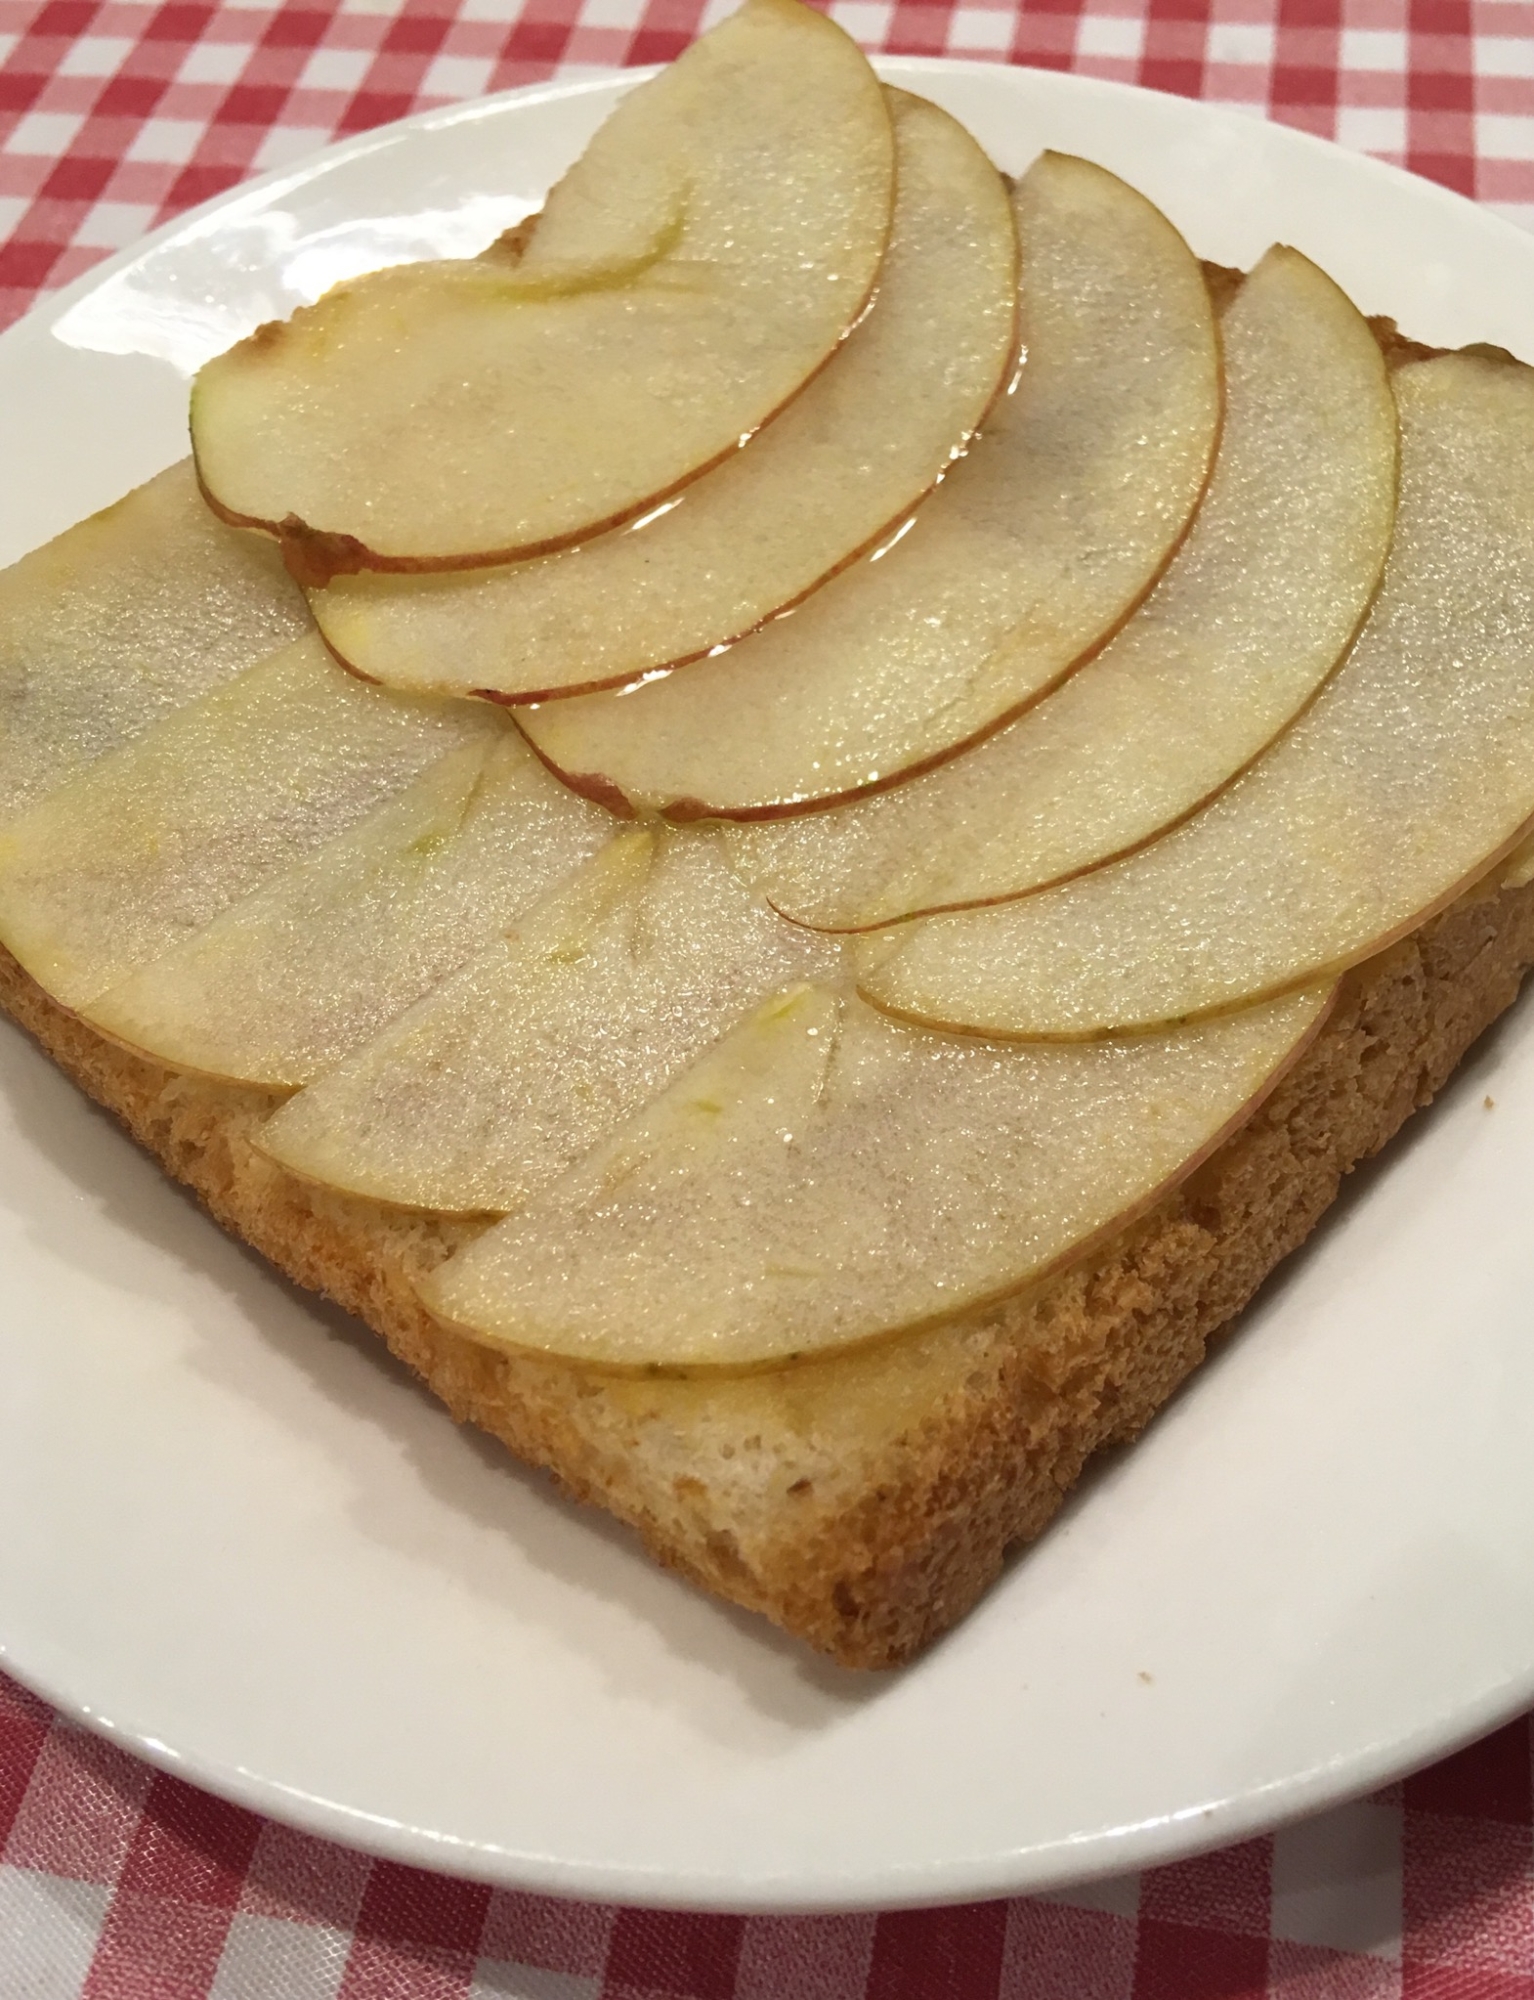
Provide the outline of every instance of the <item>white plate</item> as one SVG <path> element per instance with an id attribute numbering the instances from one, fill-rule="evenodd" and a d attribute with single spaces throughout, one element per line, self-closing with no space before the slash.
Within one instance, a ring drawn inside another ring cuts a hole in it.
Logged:
<path id="1" fill-rule="evenodd" d="M 293 1292 L 211 1226 L 15 1033 L 0 1034 L 0 1640 L 4 1665 L 57 1703 L 188 1778 L 286 1820 L 393 1856 L 521 1887 L 637 1902 L 756 1909 L 851 1907 L 981 1897 L 1140 1867 L 1315 1809 L 1446 1750 L 1534 1702 L 1534 1253 L 1527 1194 L 1534 1135 L 1534 1021 L 1515 1013 L 1250 1313 L 1240 1333 L 1134 1451 L 1095 1476 L 1053 1530 L 960 1630 L 901 1676 L 851 1677 L 654 1569 L 605 1518 L 566 1507 L 491 1444 L 459 1431 L 359 1330 Z M 0 559 L 8 560 L 182 452 L 186 368 L 258 320 L 367 263 L 478 243 L 531 206 L 622 87 L 606 80 L 462 106 L 363 138 L 221 201 L 97 272 L 0 341 Z M 1045 144 L 1082 152 L 1123 172 L 1165 206 L 1203 255 L 1247 265 L 1276 237 L 1309 251 L 1360 300 L 1430 342 L 1528 344 L 1534 324 L 1534 241 L 1450 194 L 1246 116 L 1096 82 L 998 67 L 899 60 L 886 73 L 949 104 L 1013 171 Z"/>

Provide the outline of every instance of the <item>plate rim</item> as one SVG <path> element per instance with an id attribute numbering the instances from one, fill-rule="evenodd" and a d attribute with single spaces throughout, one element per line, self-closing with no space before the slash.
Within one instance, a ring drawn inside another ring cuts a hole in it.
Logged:
<path id="1" fill-rule="evenodd" d="M 1363 1799 L 1479 1741 L 1526 1713 L 1534 1701 L 1534 1670 L 1459 1710 L 1455 1726 L 1426 1745 L 1400 1739 L 1376 1746 L 1350 1764 L 1343 1782 L 1328 1763 L 1246 1793 L 1041 1847 L 1020 1847 L 991 1856 L 983 1863 L 930 1861 L 862 1876 L 852 1871 L 793 1891 L 778 1876 L 677 1878 L 652 1871 L 562 1860 L 403 1825 L 374 1812 L 303 1792 L 235 1765 L 178 1749 L 139 1725 L 106 1717 L 62 1683 L 53 1688 L 22 1671 L 0 1644 L 0 1670 L 64 1718 L 152 1767 L 251 1813 L 367 1856 L 498 1889 L 629 1908 L 749 1916 L 846 1915 L 947 1907 L 1052 1893 L 1120 1878 L 1216 1852 Z"/>

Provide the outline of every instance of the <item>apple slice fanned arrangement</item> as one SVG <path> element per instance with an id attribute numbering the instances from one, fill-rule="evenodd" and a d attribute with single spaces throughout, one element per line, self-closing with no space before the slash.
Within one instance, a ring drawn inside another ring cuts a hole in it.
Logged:
<path id="1" fill-rule="evenodd" d="M 1037 1038 L 1089 1036 L 1204 1016 L 1348 967 L 1417 927 L 1518 843 L 1534 814 L 1534 536 L 1533 374 L 1468 352 L 1404 367 L 1395 379 L 1402 424 L 1402 491 L 1389 567 L 1371 617 L 1343 664 L 1304 715 L 1216 801 L 1139 853 L 1039 895 L 959 916 L 927 919 L 909 934 L 868 940 L 861 948 L 869 996 L 900 1013 L 988 1032 Z"/>
<path id="2" fill-rule="evenodd" d="M 754 0 L 618 109 L 552 194 L 529 240 L 477 259 L 395 267 L 338 287 L 284 324 L 264 327 L 201 372 L 192 397 L 192 441 L 204 490 L 225 519 L 279 531 L 312 571 L 453 568 L 533 553 L 636 515 L 737 449 L 827 362 L 871 299 L 891 230 L 895 161 L 891 112 L 877 79 L 850 39 L 797 0 Z"/>
<path id="3" fill-rule="evenodd" d="M 1221 420 L 1221 369 L 1213 306 L 1198 263 L 1162 214 L 1118 179 L 1081 161 L 1048 154 L 1018 184 L 1014 205 L 1022 263 L 1019 324 L 1026 363 L 976 443 L 925 504 L 863 562 L 832 578 L 794 613 L 686 672 L 623 691 L 539 705 L 522 722 L 538 753 L 575 788 L 674 818 L 767 817 L 891 784 L 944 758 L 1047 692 L 1121 624 L 1154 583 L 1188 524 L 1209 475 Z"/>
<path id="4" fill-rule="evenodd" d="M 17 565 L 0 584 L 0 939 L 44 988 L 107 1037 L 176 1069 L 265 1092 L 260 1150 L 287 1172 L 347 1195 L 458 1219 L 424 1303 L 475 1340 L 609 1370 L 768 1368 L 902 1332 L 1019 1291 L 1126 1227 L 1249 1117 L 1326 1021 L 1338 978 L 1490 872 L 1526 880 L 1534 809 L 1534 372 L 1489 352 L 1411 359 L 1296 250 L 1275 247 L 1246 279 L 1205 271 L 1165 216 L 1100 166 L 1045 153 L 1011 189 L 947 113 L 879 83 L 847 37 L 794 0 L 755 0 L 632 93 L 528 228 L 473 258 L 359 278 L 208 365 L 193 392 L 194 459 Z"/>
<path id="5" fill-rule="evenodd" d="M 1383 356 L 1367 324 L 1319 269 L 1292 251 L 1273 250 L 1245 282 L 1221 321 L 1227 399 L 1220 451 L 1209 488 L 1188 535 L 1150 599 L 1086 670 L 981 746 L 921 777 L 844 809 L 736 831 L 737 857 L 782 911 L 821 928 L 858 930 L 930 909 L 1001 900 L 1091 867 L 1184 816 L 1271 742 L 1329 674 L 1367 610 L 1389 546 L 1396 502 L 1397 420 Z"/>
<path id="6" fill-rule="evenodd" d="M 495 569 L 413 577 L 359 571 L 309 595 L 314 616 L 331 649 L 358 673 L 394 686 L 524 701 L 622 683 L 705 654 L 766 622 L 894 530 L 965 446 L 1003 384 L 1016 346 L 1017 243 L 1004 184 L 979 147 L 952 118 L 921 100 L 890 91 L 898 163 L 892 227 L 875 299 L 836 357 L 753 443 L 632 524 L 551 557 Z"/>

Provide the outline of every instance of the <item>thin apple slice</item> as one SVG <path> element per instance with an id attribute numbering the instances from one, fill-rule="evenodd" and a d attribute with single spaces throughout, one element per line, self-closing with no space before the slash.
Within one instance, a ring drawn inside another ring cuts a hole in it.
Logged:
<path id="1" fill-rule="evenodd" d="M 913 1029 L 823 989 L 800 988 L 776 997 L 558 1181 L 438 1268 L 421 1291 L 429 1310 L 480 1340 L 609 1366 L 694 1368 L 778 1363 L 909 1329 L 1014 1292 L 1144 1210 L 1245 1119 L 1315 1032 L 1329 1004 L 1325 988 L 1163 1036 L 1087 1048 L 1007 1049 Z"/>
<path id="2" fill-rule="evenodd" d="M 1036 896 L 991 909 L 920 920 L 911 930 L 861 941 L 863 989 L 882 1006 L 922 1020 L 1029 1038 L 1089 1036 L 1199 1016 L 1343 970 L 1418 926 L 1515 846 L 1534 815 L 1534 370 L 1479 354 L 1457 354 L 1408 366 L 1394 376 L 1402 427 L 1402 484 L 1394 544 L 1379 599 L 1349 658 L 1306 713 L 1246 773 L 1194 818 L 1128 858 Z"/>
<path id="3" fill-rule="evenodd" d="M 1269 744 L 1311 697 L 1348 647 L 1377 588 L 1389 548 L 1397 485 L 1397 416 L 1383 358 L 1368 324 L 1330 279 L 1294 250 L 1273 249 L 1243 285 L 1222 320 L 1226 378 L 1225 426 L 1211 483 L 1186 540 L 1150 598 L 1096 659 L 1009 727 L 923 778 L 827 813 L 731 830 L 736 861 L 785 915 L 825 928 L 858 931 L 923 911 L 1003 900 L 1089 868 L 1138 845 L 1197 807 Z"/>
<path id="4" fill-rule="evenodd" d="M 483 705 L 448 704 L 393 695 L 363 685 L 333 662 L 313 634 L 169 717 L 145 735 L 100 760 L 0 831 L 0 940 L 54 998 L 81 1008 L 212 920 L 219 912 L 398 792 L 448 748 L 498 735 L 507 725 Z"/>
<path id="5" fill-rule="evenodd" d="M 518 716 L 539 751 L 577 790 L 671 816 L 773 817 L 893 782 L 947 756 L 1048 690 L 1121 623 L 1153 583 L 1185 527 L 1208 476 L 1220 415 L 1220 367 L 1214 315 L 1199 265 L 1164 216 L 1113 175 L 1079 160 L 1046 153 L 1025 177 L 1014 196 L 1023 268 L 1021 313 L 1026 365 L 969 453 L 898 535 L 800 606 L 721 656 L 632 689 L 551 703 Z"/>
<path id="6" fill-rule="evenodd" d="M 0 819 L 9 818 L 166 715 L 296 638 L 309 626 L 304 604 L 268 540 L 224 527 L 203 504 L 189 461 L 183 461 L 0 573 Z"/>
<path id="7" fill-rule="evenodd" d="M 333 651 L 361 674 L 391 686 L 528 701 L 625 682 L 733 640 L 805 595 L 900 520 L 964 446 L 1000 387 L 1014 349 L 1018 252 L 1010 205 L 997 171 L 954 119 L 922 100 L 891 91 L 898 165 L 894 226 L 874 305 L 830 363 L 756 439 L 646 520 L 558 555 L 498 570 L 414 578 L 359 572 L 311 594 L 313 614 Z"/>
<path id="8" fill-rule="evenodd" d="M 264 1128 L 263 1144 L 284 1166 L 326 1185 L 397 1204 L 451 1212 L 503 1212 L 552 1178 L 670 1080 L 767 993 L 796 978 L 835 975 L 839 948 L 778 918 L 742 886 L 712 834 L 682 836 L 635 829 L 614 840 L 575 880 L 550 893 L 524 920 L 330 1073 L 289 1101 Z"/>
<path id="9" fill-rule="evenodd" d="M 118 1040 L 182 1069 L 269 1087 L 296 1088 L 328 1070 L 455 969 L 611 838 L 611 816 L 559 786 L 511 730 L 447 751 L 400 795 L 81 1009 L 88 1020 Z"/>
<path id="10" fill-rule="evenodd" d="M 499 561 L 581 537 L 634 514 L 731 452 L 794 395 L 831 355 L 870 297 L 890 230 L 894 139 L 882 89 L 850 37 L 798 0 L 748 0 L 743 8 L 624 100 L 550 198 L 523 252 L 392 268 L 342 285 L 285 323 L 266 326 L 203 369 L 193 389 L 192 434 L 202 482 L 225 518 L 284 534 L 313 581 L 345 569 L 454 567 Z"/>

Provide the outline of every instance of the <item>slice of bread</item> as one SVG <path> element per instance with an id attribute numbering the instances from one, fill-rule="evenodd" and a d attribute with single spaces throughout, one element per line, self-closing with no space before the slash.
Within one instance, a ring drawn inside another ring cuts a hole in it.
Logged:
<path id="1" fill-rule="evenodd" d="M 1252 1119 L 1189 1180 L 1105 1250 L 1032 1291 L 928 1330 L 782 1369 L 729 1378 L 645 1379 L 484 1349 L 433 1321 L 417 1302 L 413 1283 L 485 1224 L 402 1212 L 302 1183 L 253 1148 L 252 1135 L 277 1101 L 270 1093 L 192 1078 L 121 1050 L 47 997 L 8 955 L 0 954 L 0 999 L 15 1019 L 225 1225 L 299 1283 L 327 1294 L 369 1323 L 462 1420 L 480 1425 L 577 1494 L 632 1524 L 659 1560 L 782 1625 L 849 1667 L 898 1665 L 960 1618 L 997 1577 L 1009 1550 L 1039 1534 L 1094 1452 L 1137 1435 L 1277 1263 L 1309 1235 L 1353 1165 L 1377 1151 L 1442 1086 L 1476 1036 L 1511 1003 L 1534 956 L 1534 886 L 1499 890 L 1495 876 L 1408 939 L 1352 972 L 1321 1035 Z"/>
<path id="2" fill-rule="evenodd" d="M 1499 889 L 1501 869 L 1414 935 L 1349 973 L 1323 1031 L 1255 1115 L 1183 1184 L 1120 1236 L 1044 1284 L 931 1329 L 754 1375 L 649 1379 L 482 1347 L 432 1319 L 417 1300 L 417 1281 L 488 1223 L 405 1211 L 304 1183 L 254 1147 L 254 1135 L 281 1099 L 277 1093 L 194 1078 L 127 1051 L 51 1000 L 0 946 L 0 1005 L 224 1225 L 293 1279 L 362 1318 L 462 1420 L 483 1427 L 566 1488 L 635 1527 L 653 1556 L 712 1591 L 765 1615 L 849 1668 L 898 1666 L 960 1619 L 997 1578 L 1009 1552 L 1040 1534 L 1094 1453 L 1137 1436 L 1278 1262 L 1309 1236 L 1353 1166 L 1372 1155 L 1444 1084 L 1476 1037 L 1511 1004 L 1534 959 L 1534 885 Z M 1371 322 L 1390 367 L 1434 355 L 1379 318 Z M 1235 295 L 1242 273 L 1204 265 L 1217 309 Z"/>

